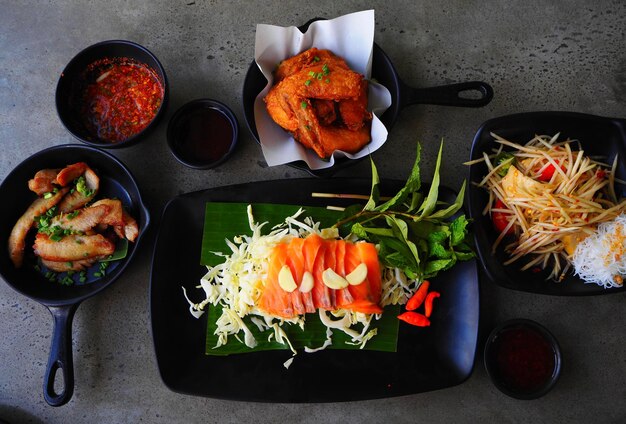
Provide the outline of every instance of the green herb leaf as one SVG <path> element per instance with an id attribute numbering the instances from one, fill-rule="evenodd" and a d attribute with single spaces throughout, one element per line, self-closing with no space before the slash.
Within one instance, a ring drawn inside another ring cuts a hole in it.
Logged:
<path id="1" fill-rule="evenodd" d="M 461 215 L 455 219 L 450 225 L 451 237 L 451 245 L 456 246 L 460 244 L 460 243 L 464 241 L 467 235 L 467 229 L 468 221 L 464 215 Z"/>
<path id="2" fill-rule="evenodd" d="M 379 178 L 378 174 L 377 169 L 373 161 L 370 156 L 372 178 L 372 182 L 370 196 L 366 204 L 363 208 L 363 211 L 369 211 L 374 210 L 379 199 Z"/>
<path id="3" fill-rule="evenodd" d="M 375 209 L 379 211 L 384 211 L 395 208 L 398 205 L 402 204 L 408 196 L 409 194 L 417 192 L 421 186 L 420 168 L 419 166 L 421 158 L 421 145 L 417 142 L 417 149 L 416 158 L 410 174 L 405 185 L 394 197 Z M 412 210 L 410 207 L 409 212 Z"/>
<path id="4" fill-rule="evenodd" d="M 438 154 L 434 173 L 429 192 L 425 200 L 419 208 L 418 212 L 422 218 L 430 215 L 434 210 L 436 206 L 438 197 L 438 192 L 440 180 L 439 169 L 440 169 L 442 154 L 443 144 L 443 140 L 442 140 Z"/>

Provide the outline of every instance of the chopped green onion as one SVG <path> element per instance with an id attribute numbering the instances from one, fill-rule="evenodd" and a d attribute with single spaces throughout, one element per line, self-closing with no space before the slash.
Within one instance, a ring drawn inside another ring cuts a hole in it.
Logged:
<path id="1" fill-rule="evenodd" d="M 316 56 L 312 59 L 316 62 L 320 61 L 320 58 L 317 56 Z"/>
<path id="2" fill-rule="evenodd" d="M 301 103 L 301 107 L 302 109 L 306 109 L 307 107 L 307 103 L 306 101 L 302 101 Z"/>
<path id="3" fill-rule="evenodd" d="M 311 80 L 306 80 L 304 84 L 306 85 L 304 86 L 309 86 L 311 84 Z"/>

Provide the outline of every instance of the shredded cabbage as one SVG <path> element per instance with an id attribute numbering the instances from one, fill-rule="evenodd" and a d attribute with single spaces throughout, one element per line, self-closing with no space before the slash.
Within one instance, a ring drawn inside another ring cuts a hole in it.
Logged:
<path id="1" fill-rule="evenodd" d="M 268 336 L 268 340 L 272 339 L 289 347 L 295 357 L 296 352 L 282 326 L 286 323 L 298 325 L 303 330 L 305 326 L 305 315 L 289 319 L 271 316 L 257 307 L 257 301 L 260 297 L 263 283 L 267 276 L 270 256 L 275 246 L 281 243 L 287 243 L 292 239 L 298 237 L 302 238 L 315 233 L 326 239 L 333 239 L 339 237 L 338 230 L 334 228 L 320 228 L 320 224 L 309 217 L 300 218 L 305 212 L 301 207 L 295 214 L 286 218 L 284 222 L 272 228 L 268 235 L 262 234 L 262 230 L 268 223 L 255 223 L 251 205 L 247 205 L 247 212 L 251 235 L 240 235 L 225 241 L 231 253 L 212 252 L 225 259 L 221 264 L 207 267 L 207 272 L 201 279 L 198 288 L 204 291 L 205 299 L 197 304 L 190 300 L 184 287 L 183 292 L 189 306 L 190 313 L 198 319 L 209 305 L 222 306 L 222 314 L 217 320 L 214 334 L 218 336 L 218 342 L 214 348 L 227 344 L 231 335 L 241 342 L 239 335 L 243 332 L 243 343 L 253 349 L 257 344 L 256 339 L 244 321 L 244 317 L 250 316 L 250 321 L 261 331 L 273 330 Z M 322 346 L 314 347 L 305 347 L 305 352 L 310 353 L 325 349 L 332 344 L 332 329 L 340 330 L 350 337 L 350 344 L 357 345 L 362 349 L 370 339 L 376 335 L 376 329 L 370 329 L 372 319 L 379 319 L 380 315 L 367 314 L 345 310 L 330 311 L 319 310 L 320 321 L 327 327 L 326 339 Z M 410 279 L 399 269 L 383 267 L 381 306 L 404 304 L 422 281 Z M 287 368 L 292 362 L 292 358 L 284 364 Z M 359 331 L 355 330 L 359 327 L 363 328 Z"/>

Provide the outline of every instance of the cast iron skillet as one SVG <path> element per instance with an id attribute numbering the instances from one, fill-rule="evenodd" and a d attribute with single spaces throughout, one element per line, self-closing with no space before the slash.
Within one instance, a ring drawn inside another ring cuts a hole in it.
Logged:
<path id="1" fill-rule="evenodd" d="M 487 105 L 493 97 L 493 88 L 485 82 L 475 81 L 428 88 L 413 88 L 403 82 L 400 78 L 390 59 L 375 42 L 373 48 L 372 72 L 371 77 L 391 91 L 392 105 L 380 118 L 388 131 L 393 127 L 401 110 L 408 105 L 419 104 L 425 104 L 466 107 L 481 107 Z M 247 125 L 254 138 L 259 142 L 259 137 L 256 127 L 254 112 L 254 103 L 257 96 L 268 83 L 253 59 L 245 78 L 243 89 L 243 98 L 244 114 Z M 358 161 L 342 158 L 335 162 L 334 167 L 318 170 L 311 170 L 303 160 L 290 163 L 289 165 L 306 171 L 317 177 L 326 177 L 330 176 L 340 169 Z M 311 23 L 322 18 L 316 18 L 299 27 L 300 31 L 305 32 Z M 479 97 L 471 98 L 467 96 L 478 93 Z"/>
<path id="2" fill-rule="evenodd" d="M 130 171 L 117 159 L 110 154 L 92 147 L 79 145 L 62 145 L 46 149 L 35 154 L 18 165 L 4 180 L 0 186 L 0 199 L 10 199 L 9 206 L 0 209 L 0 274 L 7 284 L 20 293 L 46 306 L 50 311 L 54 320 L 54 327 L 50 355 L 45 374 L 43 388 L 45 400 L 52 406 L 59 406 L 68 402 L 72 396 L 74 387 L 73 363 L 71 333 L 72 319 L 76 310 L 81 302 L 105 289 L 119 277 L 134 255 L 139 243 L 149 224 L 149 213 L 142 201 L 139 190 Z M 100 188 L 98 198 L 113 197 L 120 199 L 127 210 L 138 222 L 140 230 L 139 236 L 135 243 L 129 243 L 127 257 L 118 261 L 111 262 L 106 270 L 106 275 L 99 279 L 93 276 L 93 269 L 88 275 L 87 284 L 64 286 L 56 282 L 51 282 L 34 269 L 35 259 L 32 253 L 32 240 L 27 239 L 24 264 L 20 269 L 16 269 L 8 256 L 7 241 L 14 224 L 36 197 L 27 187 L 27 182 L 39 169 L 60 167 L 80 161 L 88 163 L 100 178 Z M 58 394 L 54 387 L 55 377 L 59 369 L 62 373 L 63 388 Z"/>

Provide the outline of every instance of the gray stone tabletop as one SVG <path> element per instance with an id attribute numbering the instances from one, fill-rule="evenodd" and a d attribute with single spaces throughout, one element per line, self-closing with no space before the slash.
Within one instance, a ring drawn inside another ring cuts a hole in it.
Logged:
<path id="1" fill-rule="evenodd" d="M 361 10 L 376 10 L 375 41 L 384 49 L 407 85 L 426 87 L 478 79 L 492 84 L 496 96 L 487 107 L 477 109 L 416 105 L 404 108 L 384 147 L 372 155 L 383 178 L 405 179 L 413 161 L 416 141 L 423 143 L 423 175 L 431 175 L 440 138 L 445 138 L 442 184 L 458 188 L 469 172 L 462 163 L 468 159 L 474 133 L 484 120 L 511 113 L 548 110 L 573 111 L 626 119 L 626 3 L 619 1 L 407 1 L 224 1 L 180 0 L 94 2 L 62 0 L 52 1 L 0 1 L 0 181 L 25 158 L 47 147 L 76 142 L 57 119 L 53 95 L 61 70 L 79 50 L 105 39 L 129 39 L 147 47 L 160 59 L 170 79 L 171 97 L 167 116 L 145 142 L 113 152 L 134 174 L 153 216 L 153 228 L 126 273 L 107 290 L 81 304 L 74 319 L 73 345 L 76 386 L 72 401 L 58 409 L 47 405 L 42 396 L 42 382 L 51 342 L 52 318 L 45 308 L 0 282 L 0 422 L 20 423 L 327 422 L 486 422 L 515 423 L 626 422 L 626 294 L 584 297 L 543 296 L 504 289 L 485 281 L 481 286 L 481 328 L 474 372 L 465 383 L 448 389 L 395 398 L 331 404 L 273 404 L 226 401 L 172 393 L 160 380 L 152 343 L 148 302 L 152 245 L 165 202 L 181 193 L 251 181 L 305 177 L 307 173 L 287 166 L 267 167 L 260 149 L 246 128 L 241 102 L 243 79 L 254 54 L 255 24 L 299 25 L 314 17 L 334 17 Z M 547 326 L 559 340 L 564 356 L 562 375 L 554 390 L 540 400 L 522 401 L 506 397 L 492 385 L 482 365 L 482 347 L 489 330 L 504 319 L 521 317 L 533 319 Z M 201 97 L 217 99 L 232 107 L 240 122 L 240 143 L 234 157 L 217 169 L 200 171 L 181 166 L 169 151 L 164 137 L 168 119 L 184 102 Z M 339 172 L 338 177 L 369 177 L 369 164 L 365 161 Z M 11 199 L 1 199 L 3 207 L 11 207 Z"/>

